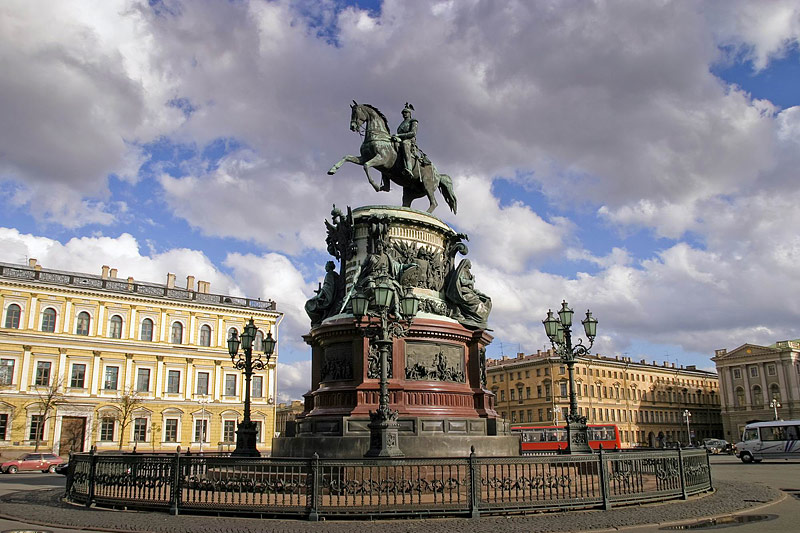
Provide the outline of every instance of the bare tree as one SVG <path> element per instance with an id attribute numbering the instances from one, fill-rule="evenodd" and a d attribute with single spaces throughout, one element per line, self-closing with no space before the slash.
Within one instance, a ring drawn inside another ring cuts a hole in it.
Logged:
<path id="1" fill-rule="evenodd" d="M 126 430 L 132 422 L 134 412 L 143 404 L 144 400 L 135 389 L 132 387 L 122 391 L 113 401 L 117 408 L 114 417 L 119 426 L 119 450 L 122 449 L 124 435 Z"/>
<path id="2" fill-rule="evenodd" d="M 37 387 L 36 391 L 37 399 L 30 403 L 27 407 L 34 406 L 37 413 L 33 414 L 40 417 L 38 425 L 35 432 L 35 446 L 34 451 L 38 451 L 41 441 L 45 438 L 44 429 L 48 421 L 57 417 L 57 408 L 61 405 L 68 403 L 68 399 L 63 390 L 63 378 L 52 379 L 51 384 L 46 387 Z"/>

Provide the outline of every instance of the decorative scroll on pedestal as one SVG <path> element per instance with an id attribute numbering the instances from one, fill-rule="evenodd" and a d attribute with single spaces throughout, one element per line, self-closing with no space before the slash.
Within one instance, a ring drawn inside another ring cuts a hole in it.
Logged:
<path id="1" fill-rule="evenodd" d="M 405 376 L 406 380 L 427 381 L 445 381 L 463 383 L 465 382 L 464 348 L 460 346 L 433 343 L 407 342 L 405 355 L 406 359 Z"/>

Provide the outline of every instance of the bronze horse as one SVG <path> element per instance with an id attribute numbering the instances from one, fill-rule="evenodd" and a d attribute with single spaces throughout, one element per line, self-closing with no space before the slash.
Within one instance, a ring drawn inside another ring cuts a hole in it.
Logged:
<path id="1" fill-rule="evenodd" d="M 329 170 L 328 174 L 333 175 L 346 162 L 354 163 L 363 167 L 369 182 L 377 192 L 389 190 L 389 180 L 393 181 L 403 188 L 403 207 L 410 207 L 413 200 L 427 196 L 430 205 L 427 211 L 431 214 L 438 205 L 435 196 L 437 187 L 454 214 L 457 210 L 457 201 L 450 176 L 446 174 L 439 174 L 432 163 L 423 164 L 418 156 L 413 173 L 422 177 L 421 181 L 415 177 L 409 177 L 404 171 L 404 166 L 398 154 L 398 146 L 393 142 L 386 117 L 376 108 L 368 104 L 359 104 L 353 101 L 350 123 L 351 131 L 358 132 L 365 123 L 364 138 L 360 148 L 360 156 L 346 155 Z M 383 186 L 378 185 L 369 175 L 369 168 L 374 168 L 381 172 L 384 182 Z"/>

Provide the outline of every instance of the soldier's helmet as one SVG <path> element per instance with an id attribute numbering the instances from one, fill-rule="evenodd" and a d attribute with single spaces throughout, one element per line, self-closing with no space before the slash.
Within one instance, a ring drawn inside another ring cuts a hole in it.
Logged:
<path id="1" fill-rule="evenodd" d="M 406 112 L 410 114 L 414 111 L 414 109 L 413 105 L 412 105 L 407 102 L 406 101 L 404 109 L 403 108 L 402 112 L 404 115 Z"/>

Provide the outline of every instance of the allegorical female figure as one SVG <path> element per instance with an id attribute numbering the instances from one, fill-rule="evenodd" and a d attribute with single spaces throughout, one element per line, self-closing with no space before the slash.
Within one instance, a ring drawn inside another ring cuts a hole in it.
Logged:
<path id="1" fill-rule="evenodd" d="M 487 328 L 487 320 L 492 308 L 491 298 L 475 288 L 475 279 L 470 269 L 472 264 L 469 259 L 463 259 L 451 276 L 446 289 L 446 297 L 456 310 L 455 319 L 464 326 L 482 329 Z"/>

